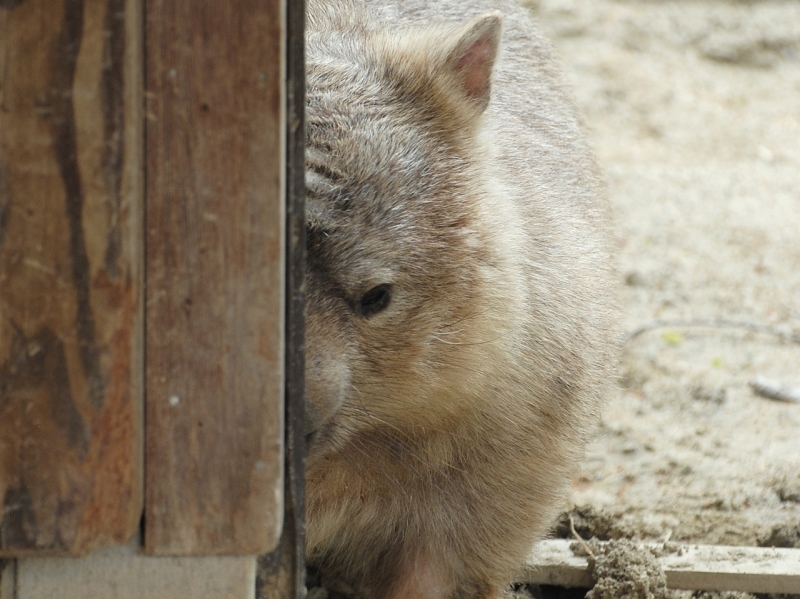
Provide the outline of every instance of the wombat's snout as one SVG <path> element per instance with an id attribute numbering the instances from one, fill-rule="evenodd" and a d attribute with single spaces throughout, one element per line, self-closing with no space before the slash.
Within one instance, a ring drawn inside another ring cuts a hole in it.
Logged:
<path id="1" fill-rule="evenodd" d="M 322 356 L 318 355 L 311 358 L 306 365 L 306 436 L 312 435 L 324 426 L 338 411 L 345 399 L 346 390 L 349 385 L 349 368 L 340 360 L 333 356 Z"/>
<path id="2" fill-rule="evenodd" d="M 306 399 L 306 436 L 308 444 L 313 444 L 318 437 L 318 433 L 331 421 L 343 404 L 351 385 L 351 372 L 348 362 L 349 348 L 331 315 L 317 312 L 310 305 L 306 323 L 306 372 L 305 377 Z"/>

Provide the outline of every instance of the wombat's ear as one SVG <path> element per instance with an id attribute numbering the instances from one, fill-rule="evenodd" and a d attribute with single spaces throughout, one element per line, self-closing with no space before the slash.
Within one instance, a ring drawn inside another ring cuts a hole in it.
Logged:
<path id="1" fill-rule="evenodd" d="M 489 104 L 493 68 L 498 54 L 502 30 L 502 14 L 496 10 L 476 17 L 457 28 L 440 24 L 397 31 L 382 31 L 376 35 L 377 47 L 386 66 L 385 76 L 392 78 L 398 89 L 414 99 L 414 106 L 428 105 L 442 117 L 441 124 L 455 131 L 468 131 Z"/>
<path id="2" fill-rule="evenodd" d="M 492 72 L 498 52 L 502 29 L 502 14 L 496 10 L 474 18 L 449 36 L 446 63 L 446 68 L 450 70 L 466 99 L 474 104 L 482 113 L 488 104 L 490 96 Z"/>

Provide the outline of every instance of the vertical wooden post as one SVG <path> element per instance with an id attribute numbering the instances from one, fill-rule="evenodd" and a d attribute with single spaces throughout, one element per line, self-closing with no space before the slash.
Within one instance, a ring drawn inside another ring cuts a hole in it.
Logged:
<path id="1" fill-rule="evenodd" d="M 273 549 L 280 533 L 282 512 L 284 236 L 283 175 L 284 128 L 283 5 L 280 0 L 148 0 L 146 14 L 147 176 L 147 404 L 145 549 L 153 555 L 241 553 L 257 554 Z"/>
<path id="2" fill-rule="evenodd" d="M 82 554 L 97 546 L 126 541 L 136 531 L 141 513 L 142 481 L 142 324 L 140 294 L 142 269 L 141 6 L 137 0 L 0 0 L 0 514 L 0 556 L 40 552 Z"/>
<path id="3" fill-rule="evenodd" d="M 287 115 L 286 178 L 287 184 L 286 253 L 286 378 L 285 398 L 286 406 L 285 495 L 283 531 L 276 551 L 259 557 L 256 587 L 258 599 L 303 599 L 305 595 L 305 496 L 304 473 L 305 433 L 304 398 L 305 260 L 305 118 L 305 62 L 304 58 L 305 6 L 303 0 L 293 0 L 287 8 L 287 87 L 286 110 Z"/>

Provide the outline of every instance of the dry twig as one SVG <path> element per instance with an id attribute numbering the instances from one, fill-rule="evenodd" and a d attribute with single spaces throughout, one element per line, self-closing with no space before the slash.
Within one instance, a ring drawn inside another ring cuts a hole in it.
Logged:
<path id="1" fill-rule="evenodd" d="M 570 514 L 569 516 L 570 528 L 572 534 L 575 538 L 581 545 L 586 552 L 592 559 L 596 561 L 596 557 L 592 550 L 586 542 L 577 532 L 575 528 L 574 523 L 573 516 Z"/>

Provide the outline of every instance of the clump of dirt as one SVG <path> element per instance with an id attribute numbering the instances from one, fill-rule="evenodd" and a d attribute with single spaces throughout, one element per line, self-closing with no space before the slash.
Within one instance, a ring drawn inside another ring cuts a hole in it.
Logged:
<path id="1" fill-rule="evenodd" d="M 573 509 L 560 515 L 552 532 L 553 536 L 564 539 L 574 538 L 572 527 L 574 526 L 575 531 L 581 538 L 586 539 L 610 540 L 636 538 L 638 528 L 625 525 L 624 521 L 590 505 L 574 506 Z"/>
<path id="2" fill-rule="evenodd" d="M 758 544 L 762 547 L 795 548 L 800 548 L 800 526 L 795 527 L 781 526 L 776 526 L 771 532 L 769 536 L 759 539 Z"/>
<path id="3" fill-rule="evenodd" d="M 650 549 L 630 540 L 624 539 L 602 543 L 594 539 L 585 544 L 592 553 L 587 556 L 590 569 L 595 582 L 594 588 L 586 594 L 586 599 L 670 599 L 666 584 L 666 576 L 656 556 Z M 577 542 L 573 550 L 577 553 L 584 552 L 583 544 Z"/>
<path id="4" fill-rule="evenodd" d="M 781 501 L 784 502 L 800 503 L 800 485 L 795 487 L 782 487 L 778 489 L 778 495 Z"/>

